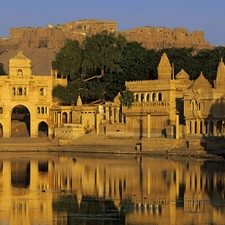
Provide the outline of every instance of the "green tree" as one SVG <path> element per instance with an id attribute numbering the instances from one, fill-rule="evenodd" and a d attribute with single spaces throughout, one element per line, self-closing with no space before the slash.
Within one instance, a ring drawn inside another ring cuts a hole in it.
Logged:
<path id="1" fill-rule="evenodd" d="M 4 70 L 4 66 L 1 62 L 0 65 L 0 75 L 6 75 L 6 72 Z"/>
<path id="2" fill-rule="evenodd" d="M 126 40 L 123 36 L 113 33 L 109 33 L 106 31 L 102 31 L 104 32 L 88 37 L 87 36 L 81 46 L 77 41 L 69 40 L 61 50 L 56 54 L 55 59 L 52 63 L 53 69 L 57 70 L 59 74 L 63 76 L 68 78 L 69 83 L 75 82 L 78 87 L 78 89 L 83 90 L 81 94 L 87 101 L 96 100 L 96 98 L 104 98 L 105 89 L 107 85 L 103 82 L 111 77 L 110 76 L 114 73 L 119 73 L 121 70 L 120 64 L 119 64 L 122 59 L 122 50 L 125 46 Z M 52 95 L 60 99 L 64 102 L 65 98 L 60 97 L 59 92 L 60 94 L 62 87 L 56 87 Z M 66 102 L 70 101 L 67 98 Z M 70 84 L 69 86 L 64 89 L 69 88 Z M 59 91 L 55 90 L 59 88 Z"/>
<path id="3" fill-rule="evenodd" d="M 128 106 L 126 107 L 131 108 L 133 103 L 135 102 L 133 101 L 135 101 L 133 92 L 128 89 L 122 92 L 121 102 L 123 106 Z"/>
<path id="4" fill-rule="evenodd" d="M 76 40 L 67 40 L 66 44 L 56 53 L 54 61 L 52 61 L 52 69 L 57 70 L 58 74 L 64 77 L 67 77 L 69 81 L 72 81 L 77 79 L 81 77 L 81 70 L 82 56 L 83 52 L 81 47 L 78 41 Z"/>

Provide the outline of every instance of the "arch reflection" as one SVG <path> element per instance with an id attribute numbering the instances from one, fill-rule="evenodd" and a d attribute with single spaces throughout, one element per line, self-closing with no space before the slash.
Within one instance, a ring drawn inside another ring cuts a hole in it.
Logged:
<path id="1" fill-rule="evenodd" d="M 132 157 L 126 158 L 114 157 L 91 158 L 79 156 L 75 157 L 55 157 L 49 156 L 45 158 L 0 160 L 0 197 L 1 201 L 0 208 L 0 225 L 4 222 L 10 224 L 56 224 L 57 220 L 68 224 L 72 224 L 92 219 L 93 221 L 108 220 L 107 224 L 140 224 L 144 223 L 169 224 L 189 224 L 205 224 L 210 223 L 223 224 L 225 209 L 224 199 L 225 187 L 225 169 L 223 162 L 187 161 L 189 160 L 176 161 L 143 157 Z M 96 222 L 91 224 L 101 224 Z"/>

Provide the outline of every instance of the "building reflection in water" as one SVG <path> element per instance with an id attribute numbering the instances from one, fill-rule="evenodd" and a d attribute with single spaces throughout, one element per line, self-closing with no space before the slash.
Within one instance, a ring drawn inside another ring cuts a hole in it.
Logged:
<path id="1" fill-rule="evenodd" d="M 224 224 L 225 202 L 224 198 L 225 184 L 225 167 L 223 162 L 211 162 L 191 160 L 172 160 L 143 157 L 98 157 L 89 158 L 78 154 L 75 158 L 62 156 L 31 159 L 21 159 L 17 158 L 2 160 L 0 164 L 0 224 L 18 225 L 43 224 L 146 224 Z"/>

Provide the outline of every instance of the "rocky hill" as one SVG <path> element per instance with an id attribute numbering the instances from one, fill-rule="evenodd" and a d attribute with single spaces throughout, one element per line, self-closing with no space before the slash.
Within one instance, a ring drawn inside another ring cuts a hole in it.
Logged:
<path id="1" fill-rule="evenodd" d="M 32 60 L 33 64 L 33 74 L 50 74 L 51 63 L 54 58 L 55 53 L 64 45 L 67 39 L 75 39 L 81 42 L 87 36 L 93 35 L 104 30 L 120 33 L 126 37 L 128 41 L 136 41 L 140 43 L 145 47 L 151 49 L 158 49 L 174 47 L 192 47 L 198 50 L 199 49 L 211 48 L 210 43 L 204 39 L 204 31 L 195 31 L 191 33 L 187 30 L 183 28 L 178 28 L 172 29 L 161 27 L 150 27 L 150 26 L 123 31 L 117 31 L 117 21 L 111 21 L 99 20 L 93 19 L 95 20 L 82 20 L 54 26 L 50 24 L 44 28 L 40 27 L 36 28 L 32 27 L 22 28 L 10 28 L 10 38 L 0 38 L 0 62 L 5 65 L 5 71 L 8 72 L 8 62 L 10 58 L 16 55 L 18 50 L 22 50 L 26 56 Z"/>

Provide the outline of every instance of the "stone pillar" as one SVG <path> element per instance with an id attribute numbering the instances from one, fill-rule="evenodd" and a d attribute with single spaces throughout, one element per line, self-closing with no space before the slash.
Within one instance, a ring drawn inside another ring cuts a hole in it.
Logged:
<path id="1" fill-rule="evenodd" d="M 206 129 L 205 120 L 203 120 L 202 123 L 202 134 L 206 134 Z"/>
<path id="2" fill-rule="evenodd" d="M 48 137 L 53 137 L 53 127 L 52 126 L 48 126 Z"/>
<path id="3" fill-rule="evenodd" d="M 190 134 L 190 126 L 191 122 L 186 120 L 185 122 L 186 124 L 186 134 Z"/>
<path id="4" fill-rule="evenodd" d="M 179 113 L 177 110 L 176 115 L 176 139 L 179 139 Z"/>
<path id="5" fill-rule="evenodd" d="M 195 121 L 192 120 L 191 123 L 191 134 L 194 134 L 195 132 Z"/>
<path id="6" fill-rule="evenodd" d="M 150 112 L 148 113 L 147 111 L 147 137 L 150 138 L 151 134 L 151 117 Z"/>
<path id="7" fill-rule="evenodd" d="M 38 127 L 36 123 L 32 123 L 32 122 L 30 124 L 30 137 L 34 138 L 38 137 Z M 31 116 L 30 121 L 33 121 L 32 120 L 32 118 Z"/>
<path id="8" fill-rule="evenodd" d="M 105 112 L 106 118 L 105 118 L 107 123 L 108 122 L 110 121 L 110 115 L 108 114 L 110 114 L 109 110 L 109 106 L 105 106 Z"/>
<path id="9" fill-rule="evenodd" d="M 111 115 L 110 120 L 112 124 L 115 122 L 115 115 L 116 117 L 115 112 L 115 107 L 111 107 Z"/>
<path id="10" fill-rule="evenodd" d="M 120 122 L 119 114 L 120 116 L 120 108 L 118 107 L 116 107 L 116 109 L 115 122 L 118 123 Z"/>
<path id="11" fill-rule="evenodd" d="M 57 127 L 60 127 L 61 125 L 61 113 L 59 111 L 57 114 Z"/>
<path id="12" fill-rule="evenodd" d="M 216 121 L 213 121 L 213 136 L 217 136 L 217 126 L 215 125 L 217 125 Z"/>
<path id="13" fill-rule="evenodd" d="M 197 127 L 196 132 L 197 130 L 197 134 L 200 134 L 200 120 L 197 120 L 196 123 Z"/>
<path id="14" fill-rule="evenodd" d="M 11 117 L 10 117 L 4 121 L 2 121 L 3 134 L 3 138 L 9 138 L 11 135 Z"/>
<path id="15" fill-rule="evenodd" d="M 96 134 L 99 135 L 100 131 L 99 132 L 100 118 L 100 114 L 96 114 Z"/>

